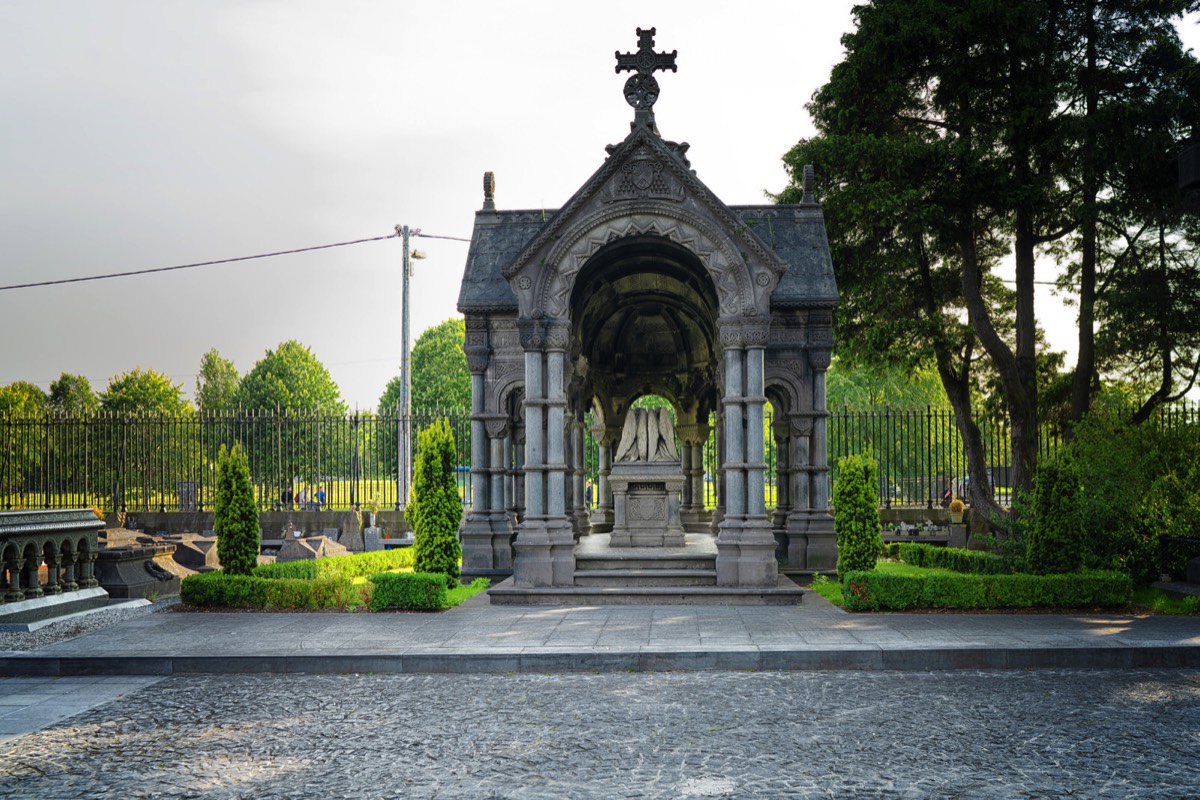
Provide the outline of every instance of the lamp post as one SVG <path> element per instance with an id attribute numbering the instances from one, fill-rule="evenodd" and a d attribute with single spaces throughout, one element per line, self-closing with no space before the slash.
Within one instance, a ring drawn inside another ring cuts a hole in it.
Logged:
<path id="1" fill-rule="evenodd" d="M 402 342 L 401 377 L 402 388 L 401 405 L 401 433 L 398 451 L 398 494 L 396 506 L 398 510 L 406 507 L 409 497 L 412 463 L 411 373 L 410 360 L 410 292 L 411 260 L 426 258 L 420 251 L 410 251 L 410 234 L 419 234 L 419 229 L 412 230 L 406 225 L 396 225 L 395 229 L 402 239 L 403 254 L 402 259 Z"/>

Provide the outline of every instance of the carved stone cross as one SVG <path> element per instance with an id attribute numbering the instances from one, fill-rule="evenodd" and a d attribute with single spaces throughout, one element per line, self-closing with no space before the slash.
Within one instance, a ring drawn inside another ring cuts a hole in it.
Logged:
<path id="1" fill-rule="evenodd" d="M 654 53 L 654 39 L 656 28 L 645 30 L 638 28 L 639 50 L 635 53 L 622 53 L 616 51 L 617 64 L 615 70 L 618 74 L 624 70 L 636 72 L 626 82 L 624 92 L 627 102 L 637 110 L 639 120 L 644 115 L 647 120 L 652 120 L 650 110 L 656 101 L 659 93 L 659 86 L 652 74 L 658 70 L 678 71 L 675 62 L 677 51 L 658 53 Z"/>

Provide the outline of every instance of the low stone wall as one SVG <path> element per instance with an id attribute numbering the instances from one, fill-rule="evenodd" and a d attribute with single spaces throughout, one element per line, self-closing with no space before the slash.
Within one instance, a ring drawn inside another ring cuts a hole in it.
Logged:
<path id="1" fill-rule="evenodd" d="M 127 512 L 123 521 L 117 513 L 108 514 L 105 521 L 107 528 L 123 527 L 151 534 L 201 533 L 213 530 L 213 512 L 163 512 Z M 360 528 L 356 512 L 325 510 L 321 511 L 269 511 L 260 513 L 260 524 L 263 539 L 277 539 L 290 523 L 298 530 L 318 534 L 327 529 L 335 529 L 340 532 Z M 376 512 L 376 526 L 396 539 L 403 536 L 409 529 L 405 521 L 403 511 L 388 510 Z M 362 528 L 368 524 L 367 512 L 362 512 Z"/>

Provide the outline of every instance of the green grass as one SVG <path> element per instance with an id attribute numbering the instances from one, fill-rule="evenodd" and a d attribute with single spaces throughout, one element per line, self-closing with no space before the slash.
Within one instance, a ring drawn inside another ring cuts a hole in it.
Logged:
<path id="1" fill-rule="evenodd" d="M 1132 604 L 1137 607 L 1145 608 L 1156 614 L 1173 615 L 1180 615 L 1200 613 L 1200 597 L 1190 597 L 1182 599 L 1176 599 L 1169 597 L 1162 591 L 1151 587 L 1134 590 Z"/>
<path id="2" fill-rule="evenodd" d="M 468 585 L 461 585 L 453 589 L 447 590 L 447 599 L 446 608 L 452 608 L 462 603 L 487 589 L 490 585 L 488 579 L 484 578 L 478 578 Z"/>

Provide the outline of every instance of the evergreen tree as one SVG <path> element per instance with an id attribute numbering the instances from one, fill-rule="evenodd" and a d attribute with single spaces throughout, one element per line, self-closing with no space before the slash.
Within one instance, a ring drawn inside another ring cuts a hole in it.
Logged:
<path id="1" fill-rule="evenodd" d="M 834 524 L 838 550 L 837 572 L 840 579 L 847 572 L 855 570 L 873 570 L 883 548 L 876 495 L 877 469 L 874 460 L 858 455 L 851 455 L 838 460 L 838 475 L 833 488 Z"/>
<path id="2" fill-rule="evenodd" d="M 1076 572 L 1082 567 L 1082 499 L 1079 473 L 1068 457 L 1061 457 L 1045 461 L 1039 466 L 1035 481 L 1033 523 L 1027 534 L 1027 557 L 1030 570 L 1036 574 L 1056 574 Z"/>
<path id="3" fill-rule="evenodd" d="M 451 586 L 456 585 L 460 573 L 461 547 L 457 535 L 458 527 L 462 514 L 462 505 L 453 473 L 455 450 L 453 434 L 446 419 L 440 418 L 418 435 L 418 445 L 411 499 L 407 507 L 406 518 L 414 533 L 414 572 L 446 573 Z"/>
<path id="4" fill-rule="evenodd" d="M 235 445 L 228 452 L 223 444 L 218 455 L 218 479 L 214 507 L 214 530 L 217 536 L 218 557 L 224 571 L 231 574 L 248 575 L 256 565 L 260 547 L 259 513 L 254 499 L 248 464 L 240 445 Z"/>

